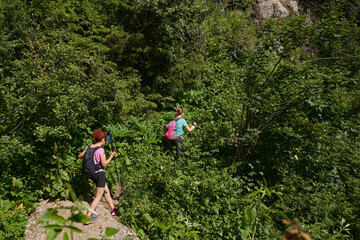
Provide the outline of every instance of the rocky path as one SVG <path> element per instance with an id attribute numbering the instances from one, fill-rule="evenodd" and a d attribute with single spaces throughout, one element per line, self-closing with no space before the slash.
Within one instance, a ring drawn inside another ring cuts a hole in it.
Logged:
<path id="1" fill-rule="evenodd" d="M 108 205 L 102 201 L 99 205 L 96 211 L 99 215 L 99 218 L 96 222 L 89 225 L 85 225 L 78 223 L 74 223 L 74 226 L 82 230 L 85 233 L 74 233 L 74 239 L 79 240 L 86 240 L 89 238 L 93 238 L 102 239 L 105 235 L 105 228 L 110 227 L 115 228 L 119 230 L 118 233 L 111 237 L 111 239 L 122 239 L 126 237 L 133 239 L 138 239 L 133 231 L 124 225 L 119 222 L 117 217 L 113 217 L 105 206 Z M 26 227 L 26 235 L 25 240 L 45 240 L 48 230 L 41 228 L 41 224 L 38 219 L 48 208 L 53 208 L 63 206 L 67 207 L 72 206 L 73 203 L 70 201 L 62 201 L 54 202 L 47 200 L 41 202 L 39 207 L 29 217 L 29 221 Z M 66 218 L 70 215 L 70 211 L 62 209 L 59 211 L 62 216 Z M 63 232 L 55 239 L 63 239 Z M 86 201 L 82 203 L 87 204 Z"/>

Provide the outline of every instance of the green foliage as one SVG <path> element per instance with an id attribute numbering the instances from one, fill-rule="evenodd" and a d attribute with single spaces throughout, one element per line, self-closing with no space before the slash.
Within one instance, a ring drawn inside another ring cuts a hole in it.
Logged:
<path id="1" fill-rule="evenodd" d="M 51 240 L 55 239 L 63 231 L 63 239 L 69 239 L 73 240 L 74 238 L 73 233 L 83 233 L 82 230 L 73 226 L 73 223 L 85 223 L 93 220 L 89 217 L 88 217 L 81 212 L 86 211 L 91 211 L 90 207 L 75 202 L 72 206 L 68 207 L 49 208 L 39 219 L 42 223 L 42 228 L 49 230 L 46 239 Z M 118 232 L 118 230 L 113 228 L 108 227 L 105 231 L 105 236 L 105 240 L 112 236 Z M 63 210 L 70 210 L 70 215 L 66 219 L 59 214 L 59 210 Z M 89 240 L 95 240 L 95 238 L 89 238 Z"/>
<path id="2" fill-rule="evenodd" d="M 238 236 L 238 229 L 246 229 L 247 210 L 239 215 L 241 208 L 258 208 L 259 215 L 268 216 L 260 229 L 265 229 L 270 223 L 269 219 L 271 214 L 279 214 L 274 210 L 265 210 L 263 200 L 267 196 L 276 193 L 262 186 L 258 191 L 260 195 L 264 192 L 263 196 L 258 199 L 256 207 L 248 204 L 253 203 L 258 193 L 249 196 L 249 201 L 240 200 L 243 193 L 242 187 L 247 187 L 251 192 L 251 184 L 247 185 L 241 178 L 233 177 L 230 171 L 225 169 L 222 174 L 218 175 L 217 164 L 203 161 L 201 152 L 196 142 L 200 142 L 199 134 L 188 136 L 187 140 L 192 142 L 187 145 L 189 153 L 188 159 L 182 158 L 177 162 L 172 162 L 172 149 L 167 150 L 169 156 L 159 153 L 159 146 L 147 140 L 147 136 L 150 132 L 157 131 L 158 137 L 162 129 L 154 129 L 152 122 L 145 120 L 141 122 L 137 122 L 127 128 L 132 134 L 125 136 L 124 131 L 126 127 L 121 125 L 111 126 L 112 132 L 122 135 L 121 143 L 115 142 L 115 145 L 120 147 L 121 161 L 121 181 L 125 190 L 120 210 L 122 214 L 122 220 L 136 230 L 140 237 L 152 236 L 157 238 L 172 239 L 193 239 L 206 237 L 217 238 L 223 237 L 228 238 Z M 234 226 L 231 230 L 219 223 L 224 221 Z M 256 227 L 252 232 L 253 237 L 258 233 Z M 115 176 L 114 171 L 110 169 L 111 175 Z M 135 160 L 131 162 L 127 161 L 128 158 Z M 136 157 L 131 157 L 134 152 Z M 132 129 L 139 129 L 133 132 Z"/>
<path id="3" fill-rule="evenodd" d="M 24 239 L 24 234 L 26 225 L 28 221 L 26 212 L 23 208 L 23 204 L 18 205 L 14 202 L 8 200 L 4 200 L 0 199 L 0 206 L 1 210 L 0 215 L 0 239 Z"/>
<path id="4" fill-rule="evenodd" d="M 123 193 L 120 203 L 121 221 L 132 227 L 142 239 L 279 239 L 284 229 L 279 222 L 286 217 L 297 217 L 314 239 L 359 238 L 359 140 L 359 94 L 359 50 L 358 1 L 301 1 L 304 7 L 313 9 L 313 15 L 273 19 L 256 25 L 251 17 L 256 11 L 256 1 L 211 1 L 121 0 L 41 1 L 1 0 L 0 8 L 0 164 L 3 180 L 0 186 L 0 196 L 2 200 L 1 217 L 9 213 L 18 216 L 15 221 L 2 220 L 1 236 L 23 237 L 24 212 L 31 212 L 37 199 L 53 197 L 70 198 L 72 187 L 80 196 L 89 191 L 88 180 L 81 175 L 81 161 L 75 158 L 89 143 L 92 128 L 112 129 Z M 184 106 L 187 123 L 198 122 L 195 132 L 185 134 L 186 155 L 175 162 L 173 157 L 176 150 L 162 141 L 163 127 L 171 120 L 176 106 Z M 116 175 L 115 163 L 106 168 L 109 187 L 115 191 Z M 55 217 L 59 223 L 52 233 L 71 226 L 53 209 L 47 217 Z"/>

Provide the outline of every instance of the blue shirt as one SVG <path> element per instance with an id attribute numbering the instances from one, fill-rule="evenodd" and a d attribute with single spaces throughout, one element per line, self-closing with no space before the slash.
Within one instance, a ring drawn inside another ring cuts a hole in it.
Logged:
<path id="1" fill-rule="evenodd" d="M 188 125 L 185 119 L 181 118 L 176 122 L 176 134 L 179 136 L 183 135 L 184 131 L 183 129 Z"/>

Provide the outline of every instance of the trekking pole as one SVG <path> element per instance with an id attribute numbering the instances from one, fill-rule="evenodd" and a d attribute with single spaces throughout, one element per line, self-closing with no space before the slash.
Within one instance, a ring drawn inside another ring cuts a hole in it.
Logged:
<path id="1" fill-rule="evenodd" d="M 115 166 L 117 174 L 118 182 L 119 183 L 120 183 L 118 170 L 116 160 L 114 155 Z M 111 148 L 114 153 L 113 145 L 111 141 Z"/>
<path id="2" fill-rule="evenodd" d="M 111 130 L 109 130 L 106 135 L 106 143 L 109 144 L 110 142 L 112 152 L 114 152 L 114 150 L 112 138 Z M 114 155 L 113 161 L 114 159 L 115 163 L 115 166 L 117 175 L 118 183 L 120 184 L 119 176 L 116 160 Z"/>

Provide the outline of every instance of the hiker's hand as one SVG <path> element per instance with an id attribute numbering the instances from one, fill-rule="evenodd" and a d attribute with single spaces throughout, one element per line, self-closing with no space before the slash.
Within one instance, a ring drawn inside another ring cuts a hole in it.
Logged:
<path id="1" fill-rule="evenodd" d="M 197 125 L 196 122 L 191 123 L 195 126 Z"/>
<path id="2" fill-rule="evenodd" d="M 115 157 L 116 154 L 114 150 L 111 154 L 111 157 Z"/>

